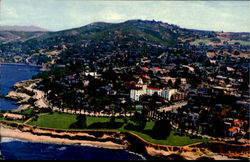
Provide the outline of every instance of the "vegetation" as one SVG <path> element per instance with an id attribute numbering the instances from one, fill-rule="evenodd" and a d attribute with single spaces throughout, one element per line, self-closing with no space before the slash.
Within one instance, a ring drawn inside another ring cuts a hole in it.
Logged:
<path id="1" fill-rule="evenodd" d="M 76 119 L 77 119 L 77 122 L 71 124 L 70 127 L 71 128 L 87 128 L 86 117 L 86 115 L 80 115 L 82 114 L 78 115 Z"/>
<path id="2" fill-rule="evenodd" d="M 160 139 L 158 140 L 165 139 L 168 137 L 171 130 L 171 125 L 169 121 L 167 120 L 159 120 L 157 121 L 156 121 L 154 126 L 152 130 L 152 137 L 155 139 Z"/>
<path id="3" fill-rule="evenodd" d="M 110 118 L 106 117 L 94 117 L 86 116 L 86 123 L 87 127 L 85 129 L 83 128 L 76 128 L 78 129 L 86 130 L 97 129 L 112 130 L 128 132 L 127 131 L 137 134 L 145 140 L 152 143 L 177 146 L 182 146 L 198 142 L 205 142 L 209 140 L 205 139 L 199 139 L 191 138 L 187 136 L 179 136 L 175 135 L 177 131 L 170 131 L 169 136 L 164 139 L 158 140 L 151 137 L 151 136 L 145 133 L 153 128 L 155 123 L 154 121 L 150 121 L 146 122 L 146 125 L 143 131 L 140 132 L 138 131 L 127 130 L 123 128 L 127 124 L 137 124 L 128 118 L 128 123 L 125 123 L 123 119 L 119 118 L 115 118 L 115 121 L 110 121 Z M 48 114 L 41 116 L 39 116 L 37 121 L 31 121 L 26 124 L 41 126 L 39 127 L 44 127 L 62 129 L 75 129 L 75 128 L 71 128 L 72 123 L 76 123 L 80 121 L 85 121 L 81 119 L 83 116 L 82 115 L 80 119 L 79 116 L 74 114 L 70 114 L 58 113 L 56 112 L 52 114 Z M 113 123 L 113 128 L 109 127 L 108 123 L 112 123 L 111 122 L 115 122 L 115 124 Z"/>

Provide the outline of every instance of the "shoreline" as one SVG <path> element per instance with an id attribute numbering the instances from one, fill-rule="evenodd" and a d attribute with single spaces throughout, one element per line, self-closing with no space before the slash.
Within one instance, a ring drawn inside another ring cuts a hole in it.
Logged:
<path id="1" fill-rule="evenodd" d="M 30 66 L 42 68 L 44 66 L 40 65 L 27 64 L 23 63 L 2 63 L 1 61 L 0 65 L 15 65 L 26 66 L 24 65 L 29 66 Z"/>
<path id="2" fill-rule="evenodd" d="M 49 137 L 51 136 L 41 135 L 35 135 L 30 132 L 25 132 L 21 131 L 17 128 L 6 126 L 1 124 L 0 129 L 0 136 L 2 137 L 13 138 L 29 142 L 44 143 L 49 144 L 53 144 L 72 145 L 77 145 L 84 146 L 99 147 L 109 149 L 126 149 L 126 146 L 109 141 L 105 142 L 94 141 L 84 140 L 74 140 L 65 138 Z"/>
<path id="3" fill-rule="evenodd" d="M 128 143 L 124 142 L 120 144 L 110 141 L 118 137 L 112 136 L 118 132 L 111 132 L 114 134 L 108 134 L 108 132 L 102 132 L 102 137 L 95 133 L 99 131 L 85 132 L 68 132 L 67 130 L 60 132 L 56 131 L 56 130 L 48 133 L 45 128 L 40 128 L 36 131 L 37 128 L 33 129 L 33 127 L 25 124 L 17 123 L 16 122 L 17 126 L 7 125 L 1 122 L 0 125 L 0 137 L 14 138 L 18 140 L 30 142 L 50 144 L 73 145 L 83 146 L 98 147 L 106 149 L 122 149 L 127 150 L 132 153 L 142 157 L 146 160 L 175 160 L 179 158 L 183 158 L 185 160 L 197 160 L 203 157 L 211 158 L 215 160 L 240 160 L 239 157 L 229 157 L 225 155 L 221 155 L 217 153 L 210 151 L 206 148 L 199 147 L 199 144 L 195 144 L 197 145 L 192 147 L 187 146 L 179 147 L 187 151 L 182 151 L 174 149 L 167 150 L 163 149 L 158 146 L 154 147 L 153 144 L 147 145 L 135 136 L 131 134 L 125 134 L 119 133 L 119 141 L 124 141 L 123 136 Z M 78 138 L 90 137 L 91 135 L 90 139 L 80 139 Z M 108 141 L 97 141 L 101 139 L 105 139 Z M 25 126 L 22 128 L 18 127 L 21 125 Z M 192 151 L 194 147 L 197 151 Z M 77 137 L 77 139 L 73 139 L 72 137 Z M 172 146 L 166 146 L 170 148 L 174 146 Z"/>

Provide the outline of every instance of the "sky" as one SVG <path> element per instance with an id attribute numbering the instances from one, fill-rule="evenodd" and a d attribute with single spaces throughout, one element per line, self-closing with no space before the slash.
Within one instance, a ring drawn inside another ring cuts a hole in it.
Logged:
<path id="1" fill-rule="evenodd" d="M 184 28 L 230 32 L 250 32 L 250 9 L 249 11 L 250 1 L 167 1 L 141 1 L 143 0 L 129 1 L 122 0 L 116 1 L 111 1 L 103 0 L 99 1 L 95 0 L 19 0 L 0 0 L 0 25 L 17 25 L 26 26 L 35 25 L 52 31 L 56 31 L 78 27 L 84 26 L 93 22 L 101 22 L 120 23 L 132 19 L 151 20 L 160 21 L 171 24 L 174 24 Z"/>

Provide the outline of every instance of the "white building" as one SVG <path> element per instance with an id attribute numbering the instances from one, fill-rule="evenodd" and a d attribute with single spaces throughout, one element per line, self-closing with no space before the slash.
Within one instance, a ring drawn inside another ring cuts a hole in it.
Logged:
<path id="1" fill-rule="evenodd" d="M 163 90 L 161 94 L 161 98 L 162 97 L 170 101 L 172 95 L 176 94 L 177 93 L 177 89 L 165 89 L 167 90 Z"/>
<path id="2" fill-rule="evenodd" d="M 161 96 L 162 90 L 162 89 L 157 88 L 147 87 L 146 91 L 147 95 L 151 96 L 155 93 L 159 94 L 157 95 L 159 96 Z"/>
<path id="3" fill-rule="evenodd" d="M 139 101 L 140 97 L 141 96 L 146 94 L 150 96 L 153 96 L 154 92 L 155 93 L 159 94 L 157 95 L 164 98 L 168 100 L 170 100 L 172 95 L 174 95 L 177 91 L 177 89 L 161 89 L 157 88 L 147 87 L 147 84 L 143 84 L 142 80 L 141 78 L 134 88 L 130 90 L 130 98 L 135 101 Z"/>
<path id="4" fill-rule="evenodd" d="M 130 97 L 132 100 L 139 101 L 140 96 L 146 94 L 147 84 L 143 84 L 143 83 L 142 79 L 139 79 L 139 81 L 134 88 L 130 90 Z"/>

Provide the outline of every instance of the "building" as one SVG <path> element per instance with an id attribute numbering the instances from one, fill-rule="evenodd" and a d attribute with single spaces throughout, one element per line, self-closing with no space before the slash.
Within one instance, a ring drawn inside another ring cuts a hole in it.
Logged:
<path id="1" fill-rule="evenodd" d="M 132 100 L 139 101 L 140 96 L 144 95 L 146 94 L 147 84 L 143 84 L 143 82 L 141 78 L 140 78 L 138 83 L 136 84 L 134 88 L 130 90 L 130 97 Z"/>
<path id="2" fill-rule="evenodd" d="M 161 94 L 161 98 L 162 97 L 170 101 L 171 97 L 172 96 L 177 93 L 177 89 L 165 89 L 167 90 L 163 90 Z"/>
<path id="3" fill-rule="evenodd" d="M 134 88 L 130 90 L 130 98 L 135 101 L 139 101 L 140 97 L 140 96 L 145 95 L 153 96 L 154 93 L 157 93 L 159 97 L 161 97 L 170 101 L 171 97 L 172 96 L 177 93 L 177 89 L 161 89 L 159 88 L 147 87 L 147 84 L 143 84 L 142 80 L 140 77 L 139 81 Z"/>
<path id="4" fill-rule="evenodd" d="M 157 95 L 159 96 L 161 96 L 162 90 L 162 89 L 157 88 L 147 87 L 146 91 L 147 95 L 151 96 L 155 93 L 159 94 Z"/>

